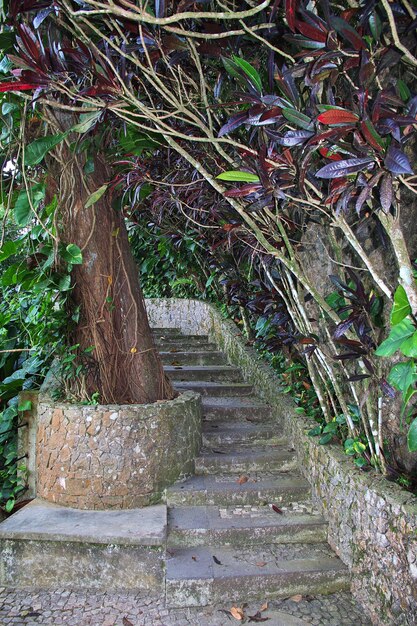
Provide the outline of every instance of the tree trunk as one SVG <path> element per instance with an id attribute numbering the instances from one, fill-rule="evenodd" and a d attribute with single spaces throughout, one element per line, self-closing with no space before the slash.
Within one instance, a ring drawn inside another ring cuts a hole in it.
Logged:
<path id="1" fill-rule="evenodd" d="M 59 238 L 64 245 L 75 244 L 82 250 L 83 264 L 74 266 L 72 273 L 73 283 L 72 304 L 80 310 L 79 321 L 70 339 L 73 344 L 80 344 L 79 353 L 88 348 L 94 347 L 86 362 L 84 381 L 87 397 L 98 391 L 100 403 L 150 403 L 164 399 L 171 399 L 176 395 L 164 373 L 161 361 L 153 340 L 139 283 L 138 272 L 131 251 L 123 216 L 111 206 L 110 193 L 106 192 L 97 202 L 86 209 L 85 205 L 89 195 L 111 180 L 111 173 L 102 154 L 94 156 L 94 172 L 87 176 L 83 173 L 84 158 L 73 152 L 63 142 L 55 153 L 49 172 L 50 191 L 57 193 L 59 212 Z M 60 118 L 58 126 L 63 130 L 68 129 L 75 121 Z"/>

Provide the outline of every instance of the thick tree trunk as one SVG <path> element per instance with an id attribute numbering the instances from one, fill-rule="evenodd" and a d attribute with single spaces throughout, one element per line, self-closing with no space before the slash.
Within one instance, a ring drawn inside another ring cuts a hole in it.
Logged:
<path id="1" fill-rule="evenodd" d="M 74 266 L 72 274 L 74 287 L 72 293 L 73 305 L 80 310 L 79 322 L 72 335 L 72 343 L 80 345 L 80 352 L 94 345 L 92 353 L 88 358 L 84 381 L 88 396 L 98 391 L 100 403 L 149 403 L 174 397 L 172 386 L 164 374 L 162 364 L 153 340 L 139 283 L 138 272 L 131 252 L 123 216 L 111 207 L 110 194 L 106 192 L 92 207 L 84 208 L 90 194 L 111 180 L 111 174 L 103 156 L 97 155 L 94 159 L 94 172 L 88 176 L 83 175 L 83 158 L 70 152 L 67 146 L 61 145 L 49 173 L 50 187 L 55 187 L 58 198 L 60 239 L 63 244 L 76 244 L 82 250 L 83 264 Z"/>

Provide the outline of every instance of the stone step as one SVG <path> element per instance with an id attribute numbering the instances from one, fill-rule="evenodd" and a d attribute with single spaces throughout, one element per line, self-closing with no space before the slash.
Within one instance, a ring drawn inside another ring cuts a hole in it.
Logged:
<path id="1" fill-rule="evenodd" d="M 174 344 L 180 343 L 187 347 L 191 343 L 197 344 L 200 343 L 208 343 L 209 339 L 208 335 L 185 335 L 180 333 L 170 332 L 165 333 L 159 333 L 153 334 L 155 341 L 161 343 L 166 342 Z"/>
<path id="2" fill-rule="evenodd" d="M 270 473 L 264 473 L 258 474 L 254 472 L 248 476 L 247 482 L 242 482 L 237 475 L 194 476 L 182 482 L 178 482 L 166 490 L 166 499 L 168 506 L 183 505 L 206 505 L 225 506 L 254 504 L 258 506 L 272 504 L 276 505 L 280 508 L 285 507 L 295 508 L 299 505 L 305 503 L 308 499 L 310 489 L 307 481 L 296 474 L 290 477 L 286 474 Z"/>
<path id="3" fill-rule="evenodd" d="M 164 587 L 164 565 L 167 517 L 165 505 L 150 506 L 139 509 L 103 511 L 80 510 L 59 506 L 36 499 L 0 524 L 0 586 L 17 588 L 36 587 L 40 589 L 89 589 L 120 591 L 133 590 L 161 594 Z"/>
<path id="4" fill-rule="evenodd" d="M 295 454 L 290 450 L 288 445 L 282 446 L 249 446 L 235 447 L 231 450 L 229 446 L 223 447 L 203 449 L 200 454 L 195 460 L 195 475 L 201 475 L 231 473 L 238 474 L 256 472 L 271 471 L 288 472 L 296 467 L 297 461 Z"/>
<path id="5" fill-rule="evenodd" d="M 217 419 L 240 420 L 243 418 L 250 421 L 261 421 L 270 420 L 272 416 L 271 408 L 254 396 L 250 396 L 245 398 L 237 398 L 232 396 L 228 397 L 223 396 L 218 398 L 208 397 L 209 398 L 202 397 L 203 415 L 205 420 L 219 420 Z"/>
<path id="6" fill-rule="evenodd" d="M 224 353 L 217 351 L 160 351 L 160 355 L 164 364 L 176 366 L 179 365 L 221 365 L 228 364 Z"/>
<path id="7" fill-rule="evenodd" d="M 172 557 L 167 560 L 166 583 L 166 605 L 172 607 L 201 606 L 223 602 L 249 602 L 255 600 L 290 597 L 294 595 L 327 594 L 348 589 L 350 582 L 348 570 L 344 564 L 334 556 L 327 544 L 277 544 L 265 547 L 253 546 L 246 548 L 238 548 L 213 546 L 184 548 L 170 550 Z"/>
<path id="8" fill-rule="evenodd" d="M 225 365 L 200 366 L 196 365 L 192 366 L 175 366 L 165 365 L 164 370 L 171 380 L 178 381 L 186 381 L 195 380 L 217 382 L 223 381 L 234 382 L 241 380 L 241 373 L 239 368 L 233 366 Z"/>
<path id="9" fill-rule="evenodd" d="M 152 327 L 151 330 L 154 335 L 176 334 L 174 335 L 180 334 L 184 336 L 187 336 L 185 335 L 184 335 L 179 327 Z"/>
<path id="10" fill-rule="evenodd" d="M 285 442 L 285 437 L 278 422 L 268 424 L 262 423 L 253 423 L 247 420 L 237 421 L 227 421 L 221 420 L 211 420 L 203 422 L 203 430 L 202 434 L 203 440 L 203 445 L 209 447 L 231 445 L 249 445 L 258 444 L 263 445 L 268 444 L 275 445 Z"/>
<path id="11" fill-rule="evenodd" d="M 166 340 L 156 341 L 156 344 L 159 350 L 163 352 L 169 352 L 173 353 L 180 352 L 198 352 L 217 351 L 217 347 L 214 343 L 206 341 L 197 341 L 189 342 L 182 340 L 170 340 Z"/>
<path id="12" fill-rule="evenodd" d="M 199 393 L 203 396 L 219 397 L 224 396 L 250 396 L 253 392 L 253 386 L 243 383 L 227 383 L 207 381 L 174 381 L 174 388 L 179 391 L 184 390 L 195 391 Z"/>
<path id="13" fill-rule="evenodd" d="M 168 547 L 187 547 L 203 545 L 223 545 L 244 546 L 256 544 L 291 543 L 310 543 L 327 541 L 327 524 L 321 516 L 288 512 L 281 514 L 266 506 L 252 506 L 248 506 L 232 508 L 228 507 L 221 508 L 212 506 L 187 506 L 170 509 L 168 513 L 168 536 L 167 543 Z"/>

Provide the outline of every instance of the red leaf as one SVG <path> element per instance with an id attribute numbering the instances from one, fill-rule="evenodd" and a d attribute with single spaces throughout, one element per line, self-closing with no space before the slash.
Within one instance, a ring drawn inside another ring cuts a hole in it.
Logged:
<path id="1" fill-rule="evenodd" d="M 281 509 L 275 505 L 273 504 L 272 503 L 271 507 L 273 511 L 279 514 L 283 514 L 283 513 L 282 509 Z"/>
<path id="2" fill-rule="evenodd" d="M 295 25 L 298 31 L 306 37 L 314 41 L 318 41 L 324 43 L 325 43 L 327 39 L 327 33 L 320 30 L 311 25 L 306 23 L 299 20 L 295 20 Z"/>
<path id="3" fill-rule="evenodd" d="M 263 186 L 258 183 L 254 184 L 250 183 L 237 188 L 230 189 L 223 193 L 227 197 L 244 197 L 249 195 L 261 189 Z"/>
<path id="4" fill-rule="evenodd" d="M 292 32 L 295 32 L 295 14 L 296 10 L 297 0 L 286 0 L 285 5 L 285 9 L 287 22 L 289 27 Z"/>
<path id="5" fill-rule="evenodd" d="M 342 156 L 337 153 L 332 153 L 330 149 L 324 147 L 320 148 L 319 148 L 318 152 L 324 157 L 334 161 L 342 160 Z"/>
<path id="6" fill-rule="evenodd" d="M 0 83 L 0 92 L 16 91 L 20 91 L 36 89 L 41 85 L 37 84 L 23 83 L 15 82 L 8 82 L 4 83 Z"/>
<path id="7" fill-rule="evenodd" d="M 358 115 L 350 111 L 339 109 L 329 109 L 320 114 L 317 118 L 318 121 L 324 124 L 330 125 L 339 124 L 356 123 L 359 119 Z"/>

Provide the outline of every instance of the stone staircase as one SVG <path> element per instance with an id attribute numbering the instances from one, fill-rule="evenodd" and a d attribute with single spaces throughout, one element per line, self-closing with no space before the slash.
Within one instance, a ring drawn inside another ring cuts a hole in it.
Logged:
<path id="1" fill-rule="evenodd" d="M 167 372 L 178 391 L 193 390 L 202 394 L 203 412 L 203 437 L 201 453 L 195 461 L 195 475 L 167 489 L 166 498 L 168 518 L 166 578 L 166 595 L 167 607 L 201 606 L 222 602 L 227 594 L 228 601 L 245 602 L 292 596 L 326 594 L 349 588 L 349 571 L 326 544 L 326 523 L 314 510 L 309 495 L 309 484 L 297 470 L 293 448 L 281 433 L 281 425 L 272 415 L 270 407 L 261 402 L 250 385 L 246 385 L 238 368 L 228 364 L 226 358 L 206 336 L 181 335 L 178 329 L 156 329 L 154 333 Z"/>

